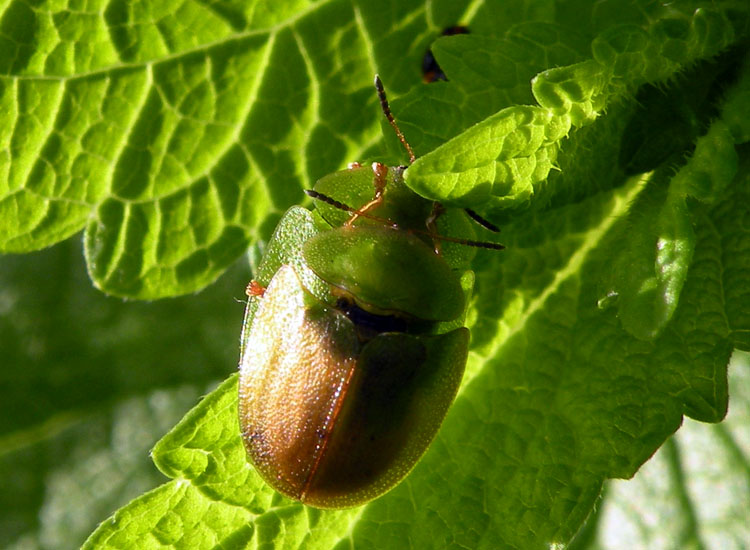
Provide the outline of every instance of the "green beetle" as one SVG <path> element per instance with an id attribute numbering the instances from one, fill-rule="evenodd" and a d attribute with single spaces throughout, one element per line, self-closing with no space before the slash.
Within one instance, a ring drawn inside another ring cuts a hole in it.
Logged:
<path id="1" fill-rule="evenodd" d="M 502 249 L 501 245 L 473 242 L 471 222 L 462 210 L 446 210 L 409 190 L 403 181 L 404 166 L 388 168 L 376 162 L 370 168 L 358 165 L 320 179 L 309 194 L 319 200 L 315 212 L 294 206 L 281 218 L 251 285 L 243 328 L 240 365 L 239 414 L 242 435 L 249 459 L 266 482 L 282 494 L 318 508 L 343 508 L 363 504 L 385 493 L 404 478 L 428 448 L 459 388 L 467 357 L 470 331 L 461 325 L 473 281 L 467 244 Z M 385 113 L 413 160 L 411 150 L 394 122 L 378 77 L 375 84 Z"/>

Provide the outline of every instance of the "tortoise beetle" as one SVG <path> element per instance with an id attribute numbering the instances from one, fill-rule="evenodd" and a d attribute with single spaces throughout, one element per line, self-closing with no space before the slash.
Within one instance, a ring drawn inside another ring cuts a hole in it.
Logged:
<path id="1" fill-rule="evenodd" d="M 447 77 L 437 62 L 431 49 L 428 49 L 424 55 L 421 68 L 423 76 L 423 81 L 426 83 L 430 83 L 442 80 L 443 81 L 447 81 Z M 466 27 L 461 25 L 455 25 L 444 29 L 441 34 L 441 36 L 451 36 L 459 34 L 467 34 L 471 31 Z"/>
<path id="2" fill-rule="evenodd" d="M 370 168 L 358 164 L 320 179 L 308 194 L 318 201 L 315 212 L 293 206 L 280 220 L 247 293 L 249 297 L 243 326 L 240 365 L 239 416 L 242 436 L 249 459 L 263 479 L 278 492 L 316 508 L 344 508 L 363 504 L 385 493 L 405 477 L 428 448 L 458 391 L 467 359 L 469 332 L 462 323 L 473 280 L 466 244 L 499 249 L 503 246 L 472 241 L 471 219 L 460 209 L 446 209 L 409 191 L 403 180 L 404 165 L 390 168 L 376 162 Z M 391 115 L 382 85 L 376 76 L 376 85 L 383 110 L 413 160 L 414 156 Z M 345 203 L 332 197 L 346 197 Z"/>

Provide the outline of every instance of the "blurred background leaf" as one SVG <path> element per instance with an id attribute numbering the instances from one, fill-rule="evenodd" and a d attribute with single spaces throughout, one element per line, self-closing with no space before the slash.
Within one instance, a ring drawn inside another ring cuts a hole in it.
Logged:
<path id="1" fill-rule="evenodd" d="M 92 287 L 86 271 L 77 238 L 49 249 L 25 256 L 6 256 L 0 259 L 0 347 L 2 354 L 0 377 L 0 400 L 2 429 L 0 433 L 0 528 L 4 548 L 78 548 L 95 525 L 120 506 L 165 480 L 148 457 L 153 444 L 204 394 L 235 369 L 245 285 L 250 273 L 244 260 L 203 293 L 156 302 L 129 302 L 106 296 Z"/>

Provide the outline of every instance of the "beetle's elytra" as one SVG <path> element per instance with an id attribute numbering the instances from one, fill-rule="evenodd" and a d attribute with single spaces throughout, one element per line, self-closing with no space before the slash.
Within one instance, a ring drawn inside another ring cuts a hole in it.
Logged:
<path id="1" fill-rule="evenodd" d="M 251 285 L 243 330 L 240 366 L 239 412 L 242 435 L 250 461 L 268 484 L 284 495 L 319 508 L 342 508 L 367 503 L 401 482 L 429 446 L 458 390 L 467 358 L 469 331 L 461 325 L 473 278 L 463 243 L 473 244 L 471 222 L 462 210 L 444 209 L 407 189 L 401 176 L 406 167 L 388 168 L 376 162 L 371 168 L 358 165 L 319 180 L 310 195 L 319 199 L 315 212 L 293 206 L 279 223 Z M 377 76 L 376 81 L 384 111 L 413 159 L 411 151 L 392 118 Z M 443 229 L 458 237 L 446 237 Z"/>
<path id="2" fill-rule="evenodd" d="M 281 493 L 314 506 L 340 508 L 367 502 L 391 488 L 407 474 L 437 430 L 460 382 L 466 358 L 469 331 L 463 327 L 441 336 L 418 336 L 400 332 L 383 332 L 362 343 L 358 326 L 336 308 L 331 308 L 306 293 L 291 265 L 282 266 L 269 284 L 251 328 L 244 361 L 247 370 L 241 380 L 240 396 L 243 436 L 251 460 L 266 481 Z"/>

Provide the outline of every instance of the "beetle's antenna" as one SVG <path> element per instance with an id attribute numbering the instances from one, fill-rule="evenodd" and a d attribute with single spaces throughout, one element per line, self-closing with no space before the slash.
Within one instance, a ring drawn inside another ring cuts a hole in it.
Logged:
<path id="1" fill-rule="evenodd" d="M 395 230 L 399 229 L 398 225 L 390 220 L 367 213 L 356 209 L 346 204 L 314 190 L 308 189 L 303 192 L 314 199 L 323 202 L 341 210 L 353 213 L 361 217 L 379 222 L 388 227 Z M 483 241 L 478 241 L 460 238 L 449 237 L 431 232 L 411 228 L 408 232 L 427 236 L 434 239 L 461 244 L 478 248 L 483 248 L 495 250 L 502 250 L 506 247 L 502 244 Z"/>
<path id="2" fill-rule="evenodd" d="M 338 209 L 349 212 L 354 212 L 356 209 L 325 194 L 319 192 L 312 189 L 305 189 L 304 192 L 310 197 L 330 205 Z"/>
<path id="3" fill-rule="evenodd" d="M 311 189 L 307 189 L 303 191 L 310 197 L 314 199 L 323 202 L 340 210 L 352 213 L 354 215 L 379 222 L 387 226 L 394 228 L 398 227 L 395 223 L 390 220 L 370 214 L 365 211 L 350 206 L 327 195 Z"/>
<path id="4" fill-rule="evenodd" d="M 466 207 L 465 211 L 470 218 L 486 229 L 493 232 L 498 233 L 500 232 L 500 228 L 490 222 L 471 209 L 467 208 Z"/>
<path id="5" fill-rule="evenodd" d="M 410 146 L 396 123 L 389 106 L 383 85 L 377 73 L 375 76 L 374 83 L 381 105 L 382 110 L 391 126 L 393 127 L 399 140 L 405 148 L 409 155 L 409 160 L 410 164 L 414 162 L 416 158 Z"/>
<path id="6" fill-rule="evenodd" d="M 494 250 L 504 250 L 505 246 L 501 244 L 485 241 L 478 241 L 460 238 L 455 238 L 437 234 L 430 234 L 429 232 L 419 231 L 414 231 L 416 232 L 427 235 L 435 239 L 460 244 L 477 248 L 482 248 Z"/>

